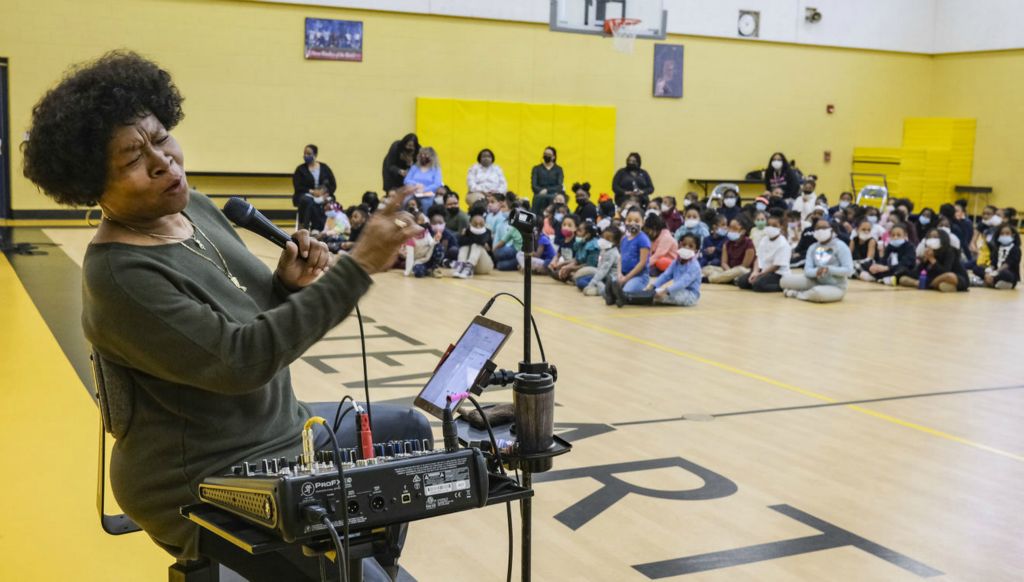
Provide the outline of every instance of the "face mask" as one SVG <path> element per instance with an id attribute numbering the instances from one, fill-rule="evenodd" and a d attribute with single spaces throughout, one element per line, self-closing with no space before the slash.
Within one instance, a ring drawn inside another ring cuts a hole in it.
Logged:
<path id="1" fill-rule="evenodd" d="M 445 228 L 445 224 L 433 224 L 431 227 L 434 233 L 435 233 L 439 234 L 443 232 Z"/>
<path id="2" fill-rule="evenodd" d="M 781 170 L 783 166 L 783 164 L 781 160 L 773 160 L 771 163 L 772 168 L 776 170 L 777 171 Z"/>
<path id="3" fill-rule="evenodd" d="M 658 213 L 659 212 L 655 209 L 648 209 L 645 213 L 645 218 L 646 216 L 657 215 Z"/>
<path id="4" fill-rule="evenodd" d="M 435 196 L 434 200 L 434 204 L 438 205 L 440 207 L 444 205 L 443 197 L 439 196 Z"/>
<path id="5" fill-rule="evenodd" d="M 814 231 L 814 236 L 817 241 L 821 243 L 824 243 L 828 241 L 832 238 L 832 233 L 831 229 L 826 228 L 824 229 L 818 229 Z"/>
<path id="6" fill-rule="evenodd" d="M 687 219 L 684 221 L 684 225 L 688 228 L 696 228 L 700 222 L 699 219 Z"/>
<path id="7" fill-rule="evenodd" d="M 804 198 L 808 201 L 812 199 L 814 195 L 814 191 L 805 191 L 803 194 Z"/>
<path id="8" fill-rule="evenodd" d="M 601 251 L 607 251 L 613 247 L 613 243 L 607 239 L 601 238 L 603 239 L 598 240 L 598 246 Z"/>
<path id="9" fill-rule="evenodd" d="M 553 156 L 549 155 L 550 154 L 545 154 L 543 157 L 544 162 L 546 163 L 550 163 L 554 160 Z"/>
<path id="10" fill-rule="evenodd" d="M 989 226 L 996 227 L 1000 226 L 1002 223 L 1002 218 L 998 215 L 993 215 L 988 219 L 987 223 Z"/>
<path id="11" fill-rule="evenodd" d="M 742 233 L 731 231 L 729 231 L 726 236 L 731 241 L 736 241 L 740 238 L 741 234 Z"/>
<path id="12" fill-rule="evenodd" d="M 728 232 L 728 228 L 720 228 L 716 230 L 716 234 L 721 237 L 722 236 L 726 236 Z"/>
<path id="13" fill-rule="evenodd" d="M 684 199 L 683 204 L 684 204 L 684 208 L 689 207 L 693 204 L 693 201 L 690 199 Z"/>
<path id="14" fill-rule="evenodd" d="M 665 204 L 661 204 L 661 209 L 663 213 L 667 213 L 671 211 L 672 209 L 671 205 Z"/>
<path id="15" fill-rule="evenodd" d="M 919 221 L 921 225 L 926 225 L 930 224 L 931 220 L 929 217 L 925 216 L 919 216 Z"/>
<path id="16" fill-rule="evenodd" d="M 770 239 L 774 239 L 778 237 L 781 233 L 781 228 L 773 226 L 768 226 L 764 229 L 766 234 Z"/>
<path id="17" fill-rule="evenodd" d="M 729 197 L 731 198 L 725 198 L 724 201 L 724 205 L 729 208 L 735 207 L 736 203 L 736 198 Z"/>
<path id="18" fill-rule="evenodd" d="M 486 227 L 470 227 L 470 232 L 475 235 L 482 235 L 486 233 L 487 231 Z"/>
<path id="19" fill-rule="evenodd" d="M 930 238 L 925 241 L 926 247 L 933 250 L 938 250 L 941 246 L 941 240 L 937 238 Z"/>
<path id="20" fill-rule="evenodd" d="M 639 233 L 641 229 L 640 225 L 634 224 L 627 224 L 625 227 L 630 234 L 635 236 Z"/>
<path id="21" fill-rule="evenodd" d="M 454 216 L 458 214 L 459 210 L 458 206 L 448 207 L 447 210 L 448 214 Z"/>
<path id="22" fill-rule="evenodd" d="M 998 237 L 998 242 L 1002 245 L 1010 245 L 1015 241 L 1011 235 L 1002 235 Z"/>
<path id="23" fill-rule="evenodd" d="M 758 211 L 762 211 L 766 210 L 767 206 L 765 203 L 761 202 L 756 202 L 755 207 Z"/>
<path id="24" fill-rule="evenodd" d="M 896 248 L 900 248 L 902 246 L 906 243 L 906 239 L 890 239 L 889 243 L 894 247 Z"/>
<path id="25" fill-rule="evenodd" d="M 303 157 L 305 164 L 309 164 L 313 162 L 315 158 L 311 155 L 306 155 Z"/>
<path id="26" fill-rule="evenodd" d="M 590 198 L 583 196 L 585 197 L 580 197 L 576 198 L 576 201 L 578 205 L 583 205 L 587 203 L 589 199 Z"/>
<path id="27" fill-rule="evenodd" d="M 756 228 L 760 229 L 764 229 L 766 226 L 766 220 L 756 220 L 754 223 Z"/>
<path id="28" fill-rule="evenodd" d="M 850 204 L 850 202 L 845 200 L 841 200 L 839 203 L 839 207 L 842 209 L 846 209 Z"/>
<path id="29" fill-rule="evenodd" d="M 695 256 L 696 252 L 692 249 L 686 247 L 682 247 L 678 249 L 678 254 L 681 262 L 687 261 L 691 259 Z"/>
<path id="30" fill-rule="evenodd" d="M 627 163 L 627 168 L 631 170 L 635 170 L 639 168 L 639 164 L 635 162 L 631 162 Z"/>
<path id="31" fill-rule="evenodd" d="M 564 239 L 572 238 L 574 235 L 574 230 L 568 228 L 564 228 L 560 230 L 562 235 Z"/>
<path id="32" fill-rule="evenodd" d="M 948 227 L 939 227 L 938 230 L 946 232 L 947 234 L 951 234 L 951 229 Z"/>
<path id="33" fill-rule="evenodd" d="M 874 215 L 871 215 L 867 216 L 867 221 L 872 224 L 876 224 L 878 221 L 878 216 Z"/>
<path id="34" fill-rule="evenodd" d="M 866 241 L 872 238 L 871 233 L 869 232 L 858 232 L 858 238 L 862 241 Z"/>
<path id="35" fill-rule="evenodd" d="M 564 218 L 564 214 L 562 213 L 555 213 L 552 218 L 554 222 L 561 222 Z"/>

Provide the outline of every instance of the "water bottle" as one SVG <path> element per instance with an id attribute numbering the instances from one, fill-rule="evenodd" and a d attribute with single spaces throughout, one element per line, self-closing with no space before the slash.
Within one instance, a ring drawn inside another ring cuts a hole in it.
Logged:
<path id="1" fill-rule="evenodd" d="M 919 273 L 918 289 L 923 290 L 927 288 L 927 271 L 923 269 Z"/>

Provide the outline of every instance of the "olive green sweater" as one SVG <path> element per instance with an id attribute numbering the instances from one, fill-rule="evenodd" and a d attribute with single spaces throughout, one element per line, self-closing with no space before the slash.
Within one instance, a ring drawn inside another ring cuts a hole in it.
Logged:
<path id="1" fill-rule="evenodd" d="M 104 359 L 126 368 L 133 404 L 127 431 L 116 440 L 111 461 L 111 481 L 118 504 L 163 547 L 176 556 L 196 557 L 196 529 L 177 512 L 181 505 L 195 502 L 198 482 L 243 460 L 295 454 L 300 451 L 300 430 L 309 410 L 295 399 L 287 366 L 344 319 L 372 283 L 368 276 L 354 261 L 342 259 L 316 283 L 290 295 L 262 262 L 249 252 L 220 211 L 203 195 L 193 192 L 185 214 L 213 241 L 248 292 L 238 290 L 217 267 L 176 243 L 151 247 L 114 243 L 90 244 L 84 259 L 83 327 L 87 338 Z M 205 254 L 220 263 L 214 250 L 207 245 Z"/>

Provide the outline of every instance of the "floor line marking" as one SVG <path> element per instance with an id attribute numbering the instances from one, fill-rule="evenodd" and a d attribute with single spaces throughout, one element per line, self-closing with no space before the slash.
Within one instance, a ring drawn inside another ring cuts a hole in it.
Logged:
<path id="1" fill-rule="evenodd" d="M 701 363 L 789 391 L 830 403 L 839 403 L 837 399 L 764 376 L 688 352 L 680 350 L 589 322 L 581 318 L 566 315 L 541 307 L 533 306 L 534 311 L 576 324 L 582 327 L 687 359 Z M 845 407 L 872 417 L 927 434 L 969 446 L 1024 463 L 1024 456 L 1005 451 L 933 428 L 869 409 L 858 405 L 846 405 Z M 451 280 L 450 284 L 484 295 L 491 296 L 490 292 L 462 282 Z M 502 300 L 513 301 L 505 296 Z"/>

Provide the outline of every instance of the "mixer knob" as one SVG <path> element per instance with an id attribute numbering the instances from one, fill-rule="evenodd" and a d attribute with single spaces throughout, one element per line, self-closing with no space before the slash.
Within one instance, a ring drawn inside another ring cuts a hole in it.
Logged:
<path id="1" fill-rule="evenodd" d="M 261 464 L 262 472 L 265 474 L 269 474 L 271 473 L 269 460 L 265 459 L 262 459 Z"/>
<path id="2" fill-rule="evenodd" d="M 240 476 L 243 475 L 243 470 L 241 466 L 237 465 L 231 467 L 231 473 L 236 476 Z"/>
<path id="3" fill-rule="evenodd" d="M 423 439 L 423 450 L 426 451 L 432 451 L 432 446 L 429 440 L 427 439 Z"/>
<path id="4" fill-rule="evenodd" d="M 243 462 L 243 475 L 246 476 L 252 476 L 254 472 L 252 467 L 250 463 L 246 461 L 247 462 Z"/>

